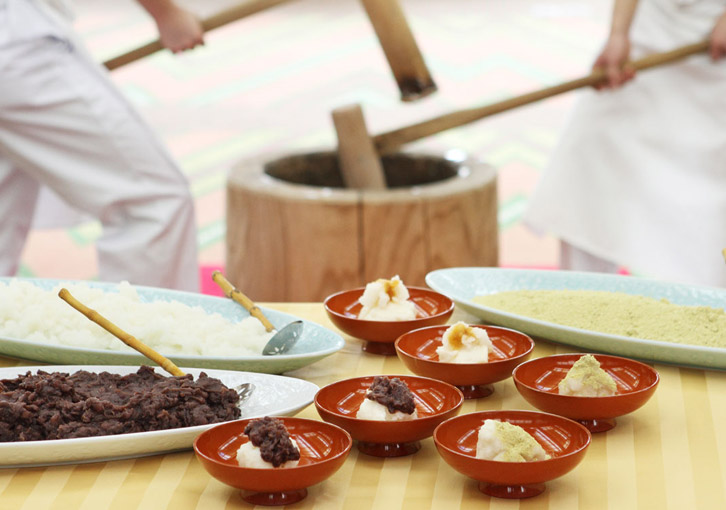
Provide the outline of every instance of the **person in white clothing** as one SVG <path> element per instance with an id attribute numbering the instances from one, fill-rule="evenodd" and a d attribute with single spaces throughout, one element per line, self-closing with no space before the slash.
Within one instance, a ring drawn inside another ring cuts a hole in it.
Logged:
<path id="1" fill-rule="evenodd" d="M 66 203 L 101 221 L 103 232 L 97 244 L 99 279 L 194 291 L 199 290 L 194 206 L 187 181 L 160 141 L 109 79 L 104 68 L 90 57 L 73 33 L 61 9 L 51 0 L 0 0 L 0 275 L 16 275 L 25 241 L 31 227 L 39 190 L 45 185 Z M 200 23 L 191 13 L 167 0 L 139 0 L 156 22 L 162 43 L 175 53 L 203 43 L 203 31 Z"/>
<path id="2" fill-rule="evenodd" d="M 621 264 L 640 274 L 672 281 L 726 287 L 726 268 L 720 251 L 726 246 L 726 64 L 717 60 L 726 53 L 726 0 L 615 0 L 610 35 L 593 65 L 606 70 L 607 80 L 597 89 L 584 92 L 529 203 L 524 221 L 537 232 L 550 232 L 562 240 L 561 266 L 566 269 L 615 272 Z M 627 60 L 709 39 L 710 55 L 698 55 L 668 66 L 637 74 L 626 65 Z"/>

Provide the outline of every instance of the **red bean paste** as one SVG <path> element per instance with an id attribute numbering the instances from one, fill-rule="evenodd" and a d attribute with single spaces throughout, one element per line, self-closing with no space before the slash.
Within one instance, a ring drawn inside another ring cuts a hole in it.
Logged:
<path id="1" fill-rule="evenodd" d="M 399 411 L 408 414 L 412 414 L 415 410 L 415 404 L 413 395 L 405 383 L 398 378 L 390 379 L 384 376 L 376 376 L 366 396 L 367 399 L 373 400 L 386 407 L 390 414 Z"/>
<path id="2" fill-rule="evenodd" d="M 288 461 L 300 460 L 300 452 L 293 444 L 289 435 L 282 421 L 271 417 L 264 417 L 250 421 L 243 432 L 249 437 L 251 443 L 260 449 L 261 458 L 265 461 L 271 463 L 274 467 L 278 467 Z"/>
<path id="3" fill-rule="evenodd" d="M 33 375 L 29 372 L 14 379 L 0 380 L 0 441 L 4 442 L 75 438 L 160 430 L 210 424 L 239 418 L 241 413 L 237 403 L 239 399 L 237 392 L 228 388 L 217 379 L 208 377 L 203 371 L 195 382 L 190 374 L 182 377 L 167 377 L 155 373 L 153 368 L 143 365 L 136 373 L 125 375 L 79 371 L 72 374 L 40 371 Z"/>

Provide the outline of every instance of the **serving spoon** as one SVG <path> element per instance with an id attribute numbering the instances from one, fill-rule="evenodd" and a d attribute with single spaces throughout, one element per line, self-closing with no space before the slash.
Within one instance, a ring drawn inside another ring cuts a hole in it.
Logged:
<path id="1" fill-rule="evenodd" d="M 173 362 L 155 350 L 120 328 L 95 310 L 88 307 L 75 298 L 66 288 L 61 288 L 57 295 L 78 311 L 113 335 L 124 343 L 142 354 L 173 376 L 182 377 L 186 375 L 183 371 L 176 366 Z M 238 405 L 250 397 L 255 388 L 254 384 L 250 383 L 243 383 L 235 387 L 231 388 L 238 393 L 239 398 Z"/>
<path id="2" fill-rule="evenodd" d="M 244 307 L 251 315 L 259 320 L 263 325 L 268 333 L 276 330 L 273 324 L 265 317 L 260 308 L 255 305 L 253 301 L 231 284 L 219 270 L 212 273 L 212 280 L 221 288 L 225 295 Z M 282 354 L 288 351 L 295 345 L 302 334 L 303 324 L 302 320 L 297 320 L 288 324 L 276 332 L 263 348 L 262 355 L 277 355 Z"/>

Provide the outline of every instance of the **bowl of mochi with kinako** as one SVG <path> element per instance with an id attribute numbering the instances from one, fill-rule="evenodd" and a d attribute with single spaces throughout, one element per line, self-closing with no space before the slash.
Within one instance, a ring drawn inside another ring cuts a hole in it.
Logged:
<path id="1" fill-rule="evenodd" d="M 469 413 L 442 422 L 435 430 L 433 436 L 438 453 L 444 461 L 457 471 L 479 482 L 479 490 L 490 496 L 511 499 L 533 497 L 545 491 L 545 483 L 562 476 L 574 469 L 582 460 L 591 441 L 591 435 L 587 428 L 575 421 L 557 415 L 533 411 L 511 410 L 498 410 Z"/>
<path id="2" fill-rule="evenodd" d="M 534 341 L 526 334 L 506 328 L 486 325 L 472 325 L 458 322 L 450 326 L 433 326 L 422 328 L 405 333 L 396 340 L 395 345 L 398 356 L 407 368 L 417 375 L 438 379 L 457 386 L 467 399 L 482 398 L 490 395 L 493 391 L 492 383 L 510 378 L 515 367 L 530 357 L 534 348 Z"/>
<path id="3" fill-rule="evenodd" d="M 540 410 L 578 420 L 592 432 L 603 432 L 615 427 L 617 417 L 631 413 L 645 404 L 654 393 L 659 382 L 659 374 L 655 369 L 644 363 L 626 358 L 602 354 L 573 353 L 548 356 L 530 360 L 518 366 L 512 374 L 516 388 L 526 401 Z"/>
<path id="4" fill-rule="evenodd" d="M 390 279 L 380 279 L 370 283 L 363 287 L 346 290 L 328 296 L 324 301 L 324 306 L 328 316 L 335 326 L 348 335 L 365 341 L 362 348 L 366 352 L 374 354 L 395 355 L 396 351 L 393 344 L 399 336 L 411 330 L 434 325 L 445 324 L 453 313 L 455 304 L 449 297 L 425 287 L 406 287 L 397 276 Z"/>
<path id="5" fill-rule="evenodd" d="M 342 466 L 352 448 L 352 438 L 346 431 L 332 424 L 314 420 L 292 417 L 275 417 L 283 426 L 299 453 L 298 458 L 281 463 L 276 467 L 273 463 L 281 459 L 273 457 L 269 462 L 262 459 L 259 447 L 256 454 L 251 447 L 252 440 L 245 431 L 250 423 L 260 418 L 227 422 L 211 428 L 199 435 L 193 445 L 197 458 L 210 475 L 229 486 L 242 490 L 242 498 L 249 503 L 263 505 L 278 505 L 291 504 L 307 496 L 307 488 L 328 479 Z M 255 455 L 260 456 L 257 460 L 249 459 Z"/>
<path id="6" fill-rule="evenodd" d="M 387 375 L 358 377 L 335 382 L 320 389 L 314 399 L 315 407 L 323 420 L 338 425 L 350 433 L 362 453 L 380 457 L 395 457 L 413 454 L 421 448 L 420 441 L 431 436 L 435 427 L 443 421 L 459 413 L 464 399 L 461 391 L 454 386 L 438 380 L 408 375 Z M 407 414 L 395 407 L 389 408 L 368 397 L 373 386 L 382 382 L 394 393 L 400 388 L 400 384 L 405 385 L 404 391 L 409 392 L 412 399 L 413 413 Z"/>

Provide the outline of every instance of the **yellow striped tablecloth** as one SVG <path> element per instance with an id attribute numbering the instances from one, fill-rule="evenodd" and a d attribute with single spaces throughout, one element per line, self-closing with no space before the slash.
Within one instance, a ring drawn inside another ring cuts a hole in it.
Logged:
<path id="1" fill-rule="evenodd" d="M 453 470 L 439 458 L 431 438 L 422 442 L 422 449 L 413 456 L 385 459 L 360 454 L 355 446 L 343 467 L 332 478 L 308 489 L 308 497 L 293 508 L 340 509 L 475 509 L 521 508 L 544 509 L 726 509 L 726 373 L 683 368 L 656 364 L 662 380 L 654 396 L 643 408 L 617 420 L 617 426 L 609 432 L 596 434 L 582 463 L 570 473 L 547 484 L 546 492 L 534 498 L 519 501 L 490 498 L 477 490 L 477 483 Z M 76 465 L 0 470 L 0 510 L 81 509 L 218 510 L 250 507 L 239 496 L 238 491 L 210 478 L 191 451 L 136 459 Z M 364 375 L 409 373 L 397 358 L 363 354 L 360 341 L 349 338 L 343 351 L 288 375 L 304 378 L 322 386 L 337 380 Z M 461 413 L 493 409 L 531 409 L 509 379 L 495 384 L 495 392 L 490 397 L 473 401 L 465 401 Z M 320 303 L 266 304 L 333 329 Z M 538 340 L 533 357 L 573 351 L 565 347 Z M 38 363 L 0 357 L 0 366 L 34 365 Z M 297 416 L 320 419 L 312 404 Z M 474 319 L 458 312 L 451 321 Z"/>

